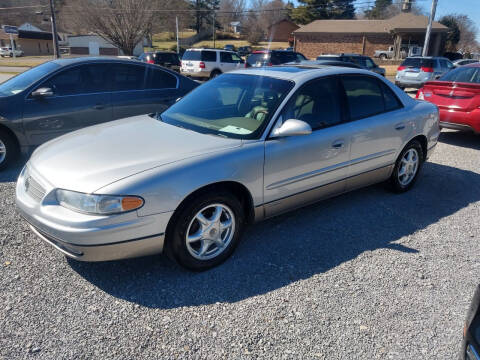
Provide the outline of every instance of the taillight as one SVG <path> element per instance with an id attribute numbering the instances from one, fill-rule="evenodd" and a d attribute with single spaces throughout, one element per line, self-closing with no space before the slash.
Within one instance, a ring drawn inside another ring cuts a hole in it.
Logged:
<path id="1" fill-rule="evenodd" d="M 205 67 L 205 63 L 204 62 L 200 62 L 199 64 L 199 68 L 204 69 Z"/>
<path id="2" fill-rule="evenodd" d="M 248 67 L 247 62 L 245 60 L 244 67 L 247 68 Z"/>
<path id="3" fill-rule="evenodd" d="M 273 66 L 273 63 L 269 62 L 268 64 L 267 62 L 267 66 Z"/>
<path id="4" fill-rule="evenodd" d="M 151 64 L 155 64 L 154 61 L 154 60 L 149 59 L 148 58 L 147 63 Z"/>
<path id="5" fill-rule="evenodd" d="M 423 67 L 423 66 L 419 69 L 424 72 L 433 73 L 434 71 L 435 70 L 431 67 Z"/>
<path id="6" fill-rule="evenodd" d="M 397 71 L 401 71 L 405 69 L 406 67 L 402 65 L 398 67 L 397 70 Z"/>
<path id="7" fill-rule="evenodd" d="M 423 88 L 419 89 L 416 95 L 416 98 L 420 100 L 424 100 L 424 95 Z"/>

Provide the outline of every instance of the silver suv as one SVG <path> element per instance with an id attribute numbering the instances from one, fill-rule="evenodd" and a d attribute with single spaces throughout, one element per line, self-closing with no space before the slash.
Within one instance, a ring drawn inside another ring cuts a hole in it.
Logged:
<path id="1" fill-rule="evenodd" d="M 398 68 L 395 80 L 395 84 L 402 89 L 407 88 L 419 88 L 423 86 L 425 82 L 436 79 L 444 74 L 454 68 L 454 66 L 452 62 L 446 58 L 440 57 L 407 57 Z"/>
<path id="2" fill-rule="evenodd" d="M 181 73 L 186 76 L 202 78 L 213 78 L 225 72 L 235 70 L 244 66 L 244 61 L 236 52 L 217 49 L 187 49 L 182 57 L 181 66 Z"/>

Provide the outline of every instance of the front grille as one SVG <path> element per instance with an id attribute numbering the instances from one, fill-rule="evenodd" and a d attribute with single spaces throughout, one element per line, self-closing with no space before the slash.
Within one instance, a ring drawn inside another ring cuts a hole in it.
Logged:
<path id="1" fill-rule="evenodd" d="M 24 184 L 26 193 L 35 200 L 39 202 L 42 200 L 45 195 L 46 191 L 32 176 L 28 175 L 27 174 Z"/>

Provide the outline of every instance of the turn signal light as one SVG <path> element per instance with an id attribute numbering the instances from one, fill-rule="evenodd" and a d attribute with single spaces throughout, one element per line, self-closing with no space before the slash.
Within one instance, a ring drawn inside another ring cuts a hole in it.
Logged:
<path id="1" fill-rule="evenodd" d="M 148 62 L 146 63 L 153 64 L 154 64 L 154 60 L 150 59 L 146 61 Z"/>
<path id="2" fill-rule="evenodd" d="M 133 210 L 139 208 L 143 205 L 143 201 L 141 198 L 135 197 L 129 197 L 127 196 L 122 198 L 122 208 L 124 211 L 128 211 Z"/>

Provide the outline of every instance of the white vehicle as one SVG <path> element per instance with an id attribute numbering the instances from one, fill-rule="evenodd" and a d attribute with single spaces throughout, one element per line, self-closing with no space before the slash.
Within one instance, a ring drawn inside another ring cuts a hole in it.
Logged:
<path id="1" fill-rule="evenodd" d="M 0 56 L 3 57 L 13 57 L 13 53 L 15 53 L 15 56 L 19 57 L 24 55 L 24 52 L 20 49 L 15 49 L 14 52 L 13 52 L 11 47 L 0 47 Z"/>
<path id="2" fill-rule="evenodd" d="M 217 49 L 187 49 L 182 57 L 181 66 L 181 74 L 192 77 L 207 78 L 213 78 L 223 73 L 244 67 L 244 61 L 236 52 Z"/>

